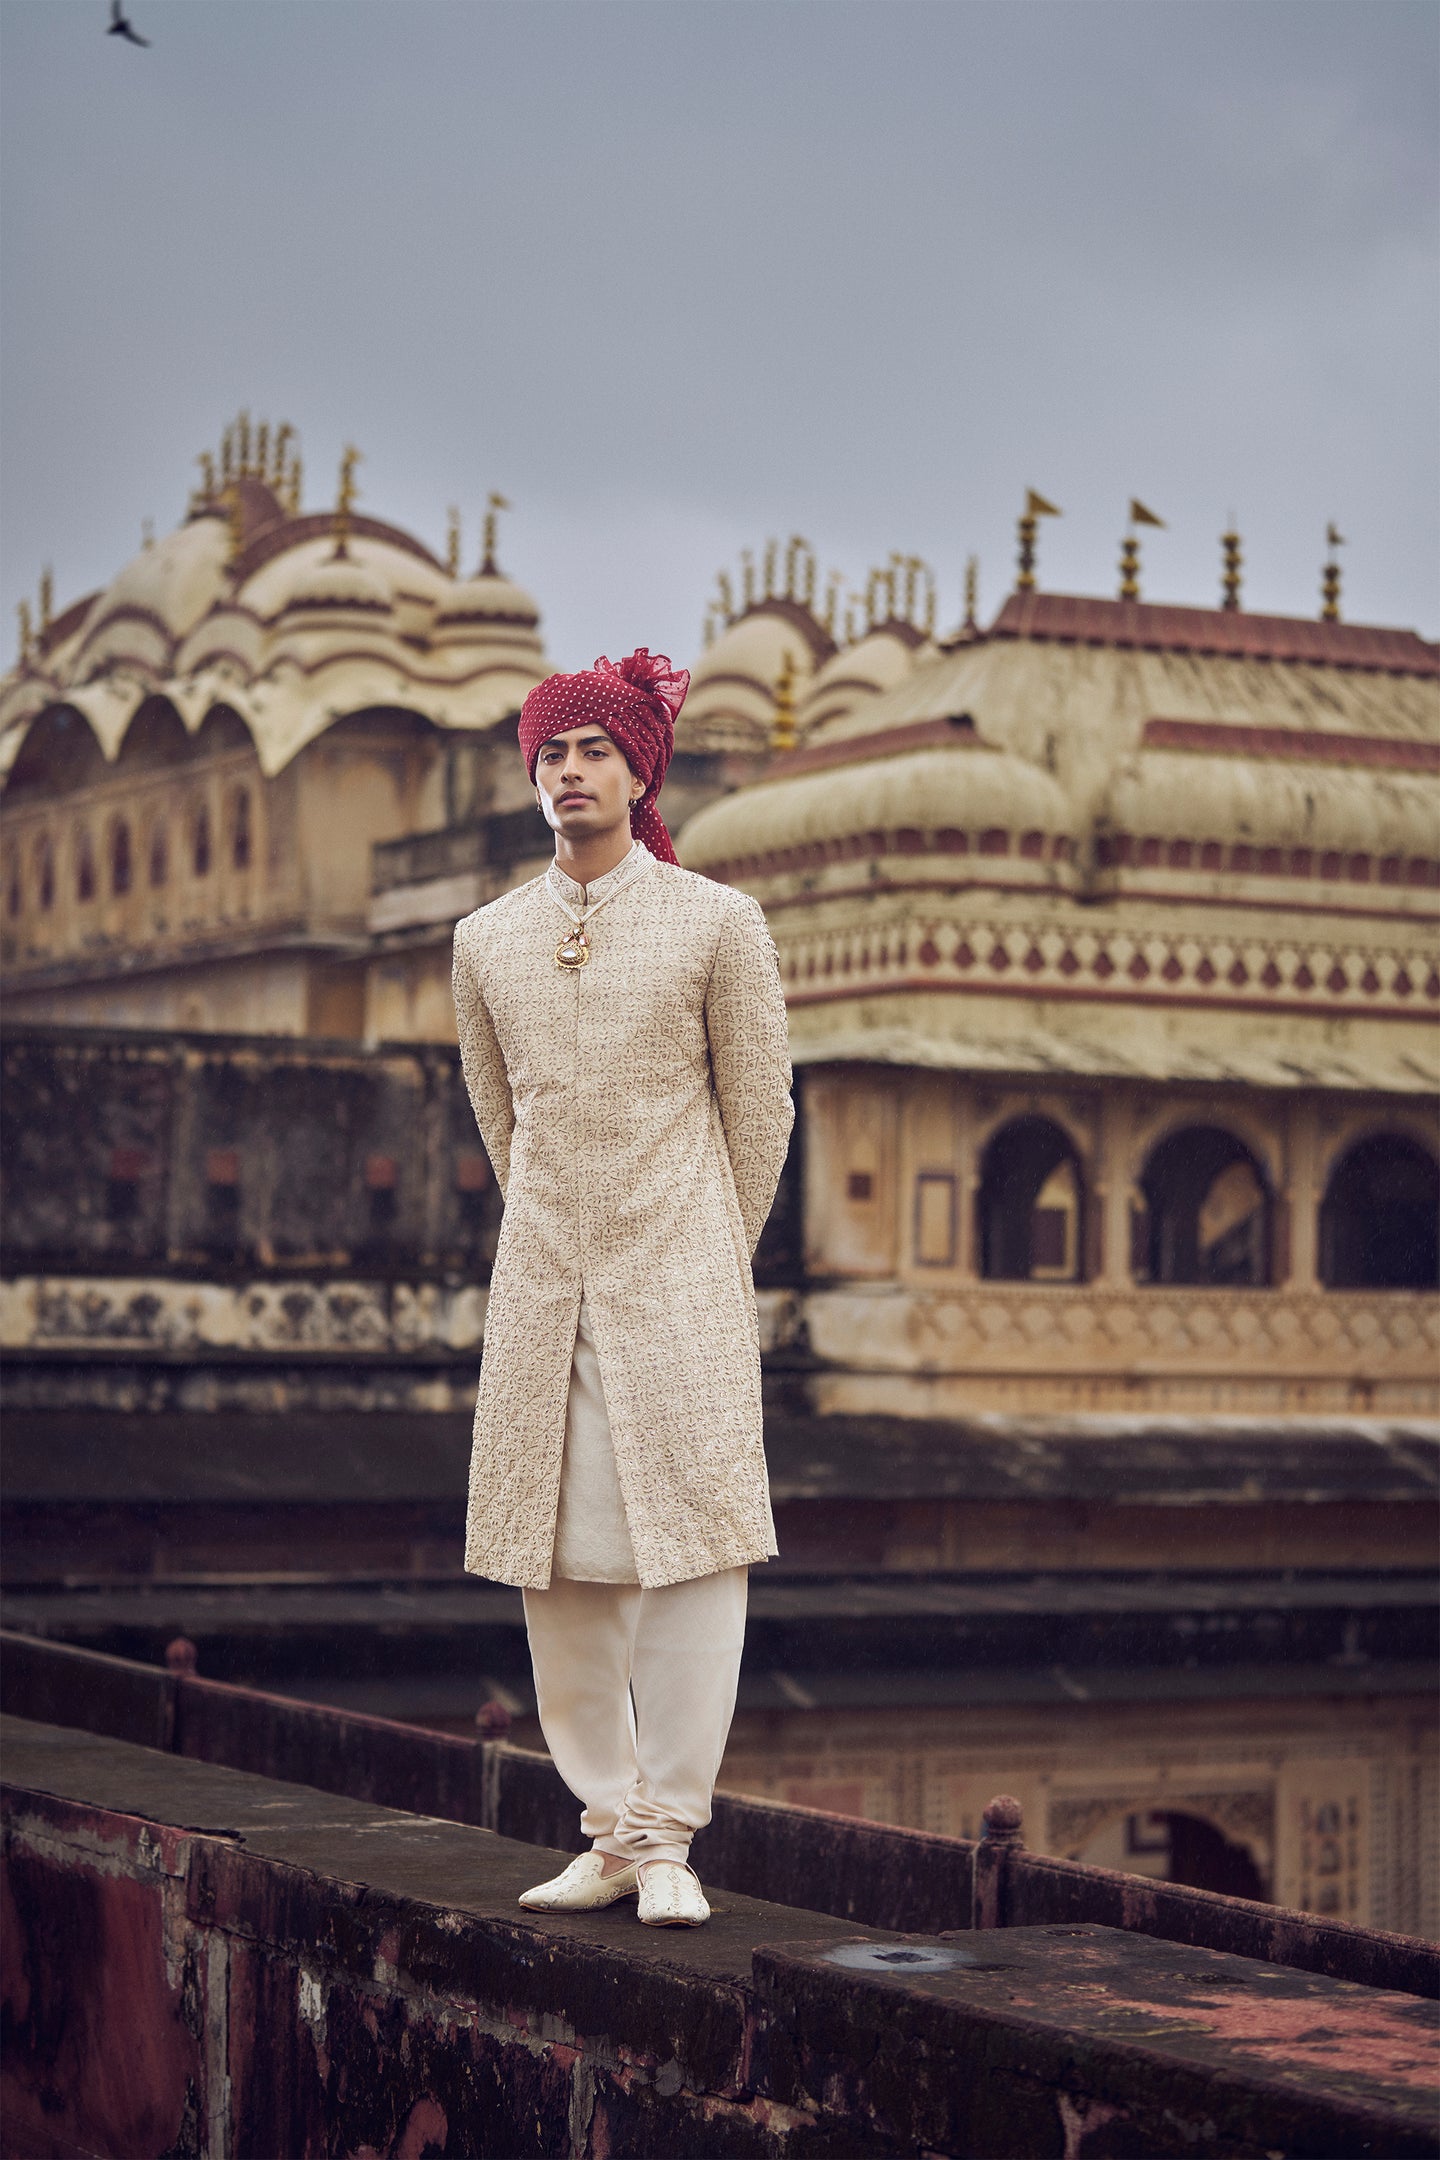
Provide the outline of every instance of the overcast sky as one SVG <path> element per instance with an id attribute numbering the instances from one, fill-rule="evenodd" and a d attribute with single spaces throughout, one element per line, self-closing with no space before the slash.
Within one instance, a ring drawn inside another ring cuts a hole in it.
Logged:
<path id="1" fill-rule="evenodd" d="M 1030 484 L 1064 508 L 1042 531 L 1041 584 L 1109 594 L 1130 495 L 1168 521 L 1145 541 L 1146 597 L 1214 604 L 1221 530 L 1233 512 L 1246 541 L 1247 606 L 1313 615 L 1328 519 L 1344 531 L 1347 617 L 1440 630 L 1436 250 L 1440 10 L 1427 0 L 577 0 L 126 0 L 147 51 L 105 34 L 106 0 L 6 0 L 3 9 L 3 655 L 13 655 L 14 604 L 54 562 L 58 605 L 109 579 L 138 546 L 142 519 L 178 523 L 201 452 L 241 406 L 299 429 L 309 508 L 330 501 L 343 443 L 362 447 L 360 507 L 443 545 L 447 504 L 463 505 L 468 560 L 488 488 L 510 497 L 501 560 L 537 594 L 557 665 L 644 643 L 692 658 L 715 571 L 746 545 L 799 530 L 856 584 L 894 548 L 929 558 L 953 623 L 967 554 L 978 554 L 985 616 L 1012 583 L 1014 519 Z"/>

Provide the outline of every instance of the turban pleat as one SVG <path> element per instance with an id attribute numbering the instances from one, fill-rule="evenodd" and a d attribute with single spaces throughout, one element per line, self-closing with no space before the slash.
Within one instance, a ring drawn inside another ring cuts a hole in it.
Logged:
<path id="1" fill-rule="evenodd" d="M 674 750 L 674 723 L 690 684 L 687 670 L 672 668 L 669 660 L 642 647 L 618 663 L 599 657 L 590 670 L 551 676 L 528 694 L 519 717 L 519 745 L 532 782 L 540 749 L 545 742 L 580 726 L 599 726 L 610 736 L 645 789 L 631 809 L 631 831 L 658 859 L 674 864 L 678 858 L 655 802 Z"/>

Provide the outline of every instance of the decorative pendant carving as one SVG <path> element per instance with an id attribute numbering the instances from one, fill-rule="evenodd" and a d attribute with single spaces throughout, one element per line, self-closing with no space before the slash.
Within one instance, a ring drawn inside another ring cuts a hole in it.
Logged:
<path id="1" fill-rule="evenodd" d="M 584 930 L 581 926 L 567 935 L 556 948 L 555 958 L 557 966 L 564 970 L 576 969 L 588 963 L 591 956 Z"/>

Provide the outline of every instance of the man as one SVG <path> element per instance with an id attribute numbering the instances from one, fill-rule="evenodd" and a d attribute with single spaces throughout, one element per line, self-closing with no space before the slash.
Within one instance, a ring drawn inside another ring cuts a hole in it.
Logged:
<path id="1" fill-rule="evenodd" d="M 642 1923 L 696 1926 L 710 1911 L 687 1859 L 692 1834 L 705 1824 L 734 1706 L 750 1564 L 776 1552 L 762 1442 L 758 1329 L 749 1262 L 778 1185 L 793 1116 L 785 1009 L 774 945 L 754 899 L 680 869 L 656 806 L 689 676 L 642 649 L 621 663 L 549 678 L 525 700 L 519 744 L 557 850 L 549 871 L 462 920 L 455 933 L 454 988 L 462 1060 L 479 1127 L 506 1201 L 490 1294 L 472 1461 L 466 1569 L 522 1587 L 542 1731 L 561 1775 L 580 1800 L 588 1852 L 519 1901 L 532 1910 L 586 1910 L 637 1895 Z"/>

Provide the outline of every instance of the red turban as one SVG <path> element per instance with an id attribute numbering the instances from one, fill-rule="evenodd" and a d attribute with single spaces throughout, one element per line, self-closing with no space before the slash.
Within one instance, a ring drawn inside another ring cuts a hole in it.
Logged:
<path id="1" fill-rule="evenodd" d="M 674 749 L 674 723 L 690 684 L 688 671 L 672 668 L 669 659 L 641 648 L 617 664 L 601 656 L 590 670 L 550 676 L 527 695 L 519 719 L 519 746 L 532 782 L 541 745 L 559 735 L 588 724 L 600 727 L 610 736 L 646 789 L 631 811 L 631 831 L 660 861 L 677 862 L 671 839 L 655 803 Z"/>

